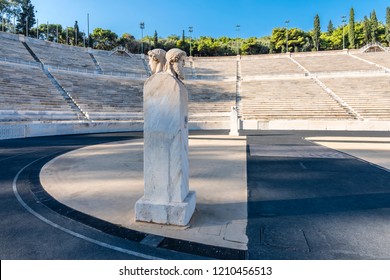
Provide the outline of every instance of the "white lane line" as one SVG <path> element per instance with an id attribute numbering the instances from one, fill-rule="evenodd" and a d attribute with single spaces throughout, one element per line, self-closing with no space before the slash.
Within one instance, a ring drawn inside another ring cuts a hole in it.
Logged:
<path id="1" fill-rule="evenodd" d="M 25 203 L 21 197 L 17 189 L 17 182 L 21 173 L 27 168 L 31 165 L 48 156 L 45 156 L 33 161 L 25 166 L 18 172 L 13 181 L 13 190 L 14 194 L 21 205 L 30 213 L 42 221 L 51 226 L 73 236 L 92 243 L 100 246 L 106 248 L 137 257 L 146 259 L 151 260 L 164 260 L 160 258 L 130 250 L 111 245 L 91 238 L 73 231 L 65 228 L 47 219 L 41 215 L 36 212 Z"/>

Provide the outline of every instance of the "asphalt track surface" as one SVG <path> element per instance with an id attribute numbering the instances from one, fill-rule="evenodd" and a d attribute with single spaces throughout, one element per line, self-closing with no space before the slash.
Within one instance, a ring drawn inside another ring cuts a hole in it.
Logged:
<path id="1" fill-rule="evenodd" d="M 118 260 L 131 259 L 197 259 L 199 256 L 177 252 L 170 250 L 156 248 L 132 240 L 128 240 L 92 227 L 52 210 L 39 200 L 39 190 L 32 192 L 37 179 L 37 172 L 42 165 L 49 160 L 63 153 L 86 146 L 108 142 L 131 139 L 135 137 L 142 137 L 141 134 L 127 134 L 103 134 L 22 139 L 0 141 L 0 199 L 1 203 L 0 220 L 0 258 L 4 260 L 9 259 L 30 259 L 49 260 L 53 259 L 68 260 L 85 259 L 89 260 L 110 259 Z M 108 231 L 113 229 L 108 226 Z"/>
<path id="2" fill-rule="evenodd" d="M 389 132 L 335 132 L 263 131 L 259 132 L 247 132 L 248 223 L 247 234 L 249 240 L 247 252 L 226 250 L 168 239 L 164 241 L 162 246 L 154 246 L 153 236 L 148 236 L 137 232 L 127 231 L 68 209 L 50 198 L 39 186 L 39 170 L 46 162 L 63 153 L 86 146 L 143 137 L 141 133 L 121 133 L 32 138 L 0 141 L 0 259 L 36 259 L 87 260 L 160 259 L 206 259 L 210 258 L 225 259 L 390 259 L 390 171 L 352 157 L 334 157 L 288 156 L 256 153 L 256 149 L 263 147 L 276 147 L 300 151 L 309 150 L 317 145 L 303 139 L 308 136 L 389 136 Z"/>

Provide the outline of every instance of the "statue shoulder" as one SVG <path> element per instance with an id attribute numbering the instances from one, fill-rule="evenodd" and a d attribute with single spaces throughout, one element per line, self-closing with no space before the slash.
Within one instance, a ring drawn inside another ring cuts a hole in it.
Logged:
<path id="1" fill-rule="evenodd" d="M 177 82 L 181 83 L 181 81 L 166 72 L 159 72 L 161 73 L 157 73 L 148 78 L 145 82 L 145 86 L 147 86 L 149 84 L 159 83 L 166 84 L 177 83 Z"/>

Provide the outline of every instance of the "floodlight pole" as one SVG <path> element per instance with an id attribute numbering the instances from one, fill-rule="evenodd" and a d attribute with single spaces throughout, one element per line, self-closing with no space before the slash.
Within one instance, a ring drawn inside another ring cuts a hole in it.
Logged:
<path id="1" fill-rule="evenodd" d="M 189 27 L 190 39 L 190 58 L 192 55 L 192 43 L 191 45 L 192 41 L 192 37 L 193 27 L 191 26 Z"/>
<path id="2" fill-rule="evenodd" d="M 286 52 L 287 54 L 289 50 L 288 45 L 288 25 L 290 21 L 291 20 L 287 20 L 285 21 L 286 25 Z"/>
<path id="3" fill-rule="evenodd" d="M 345 48 L 345 30 L 346 16 L 344 15 L 342 16 L 343 30 L 343 51 Z"/>
<path id="4" fill-rule="evenodd" d="M 90 45 L 90 28 L 89 17 L 89 13 L 87 13 L 87 25 L 88 39 L 88 47 L 92 47 Z"/>
<path id="5" fill-rule="evenodd" d="M 143 22 L 140 23 L 141 35 L 141 54 L 145 53 L 144 52 L 143 43 L 143 31 L 145 28 L 145 23 Z"/>
<path id="6" fill-rule="evenodd" d="M 238 24 L 236 25 L 237 37 L 237 55 L 239 55 L 239 39 L 240 33 L 239 35 L 240 29 L 240 25 Z"/>
<path id="7" fill-rule="evenodd" d="M 37 39 L 39 39 L 39 21 L 37 17 L 37 23 L 36 21 L 37 25 Z M 35 13 L 36 14 L 39 12 L 36 10 Z"/>
<path id="8" fill-rule="evenodd" d="M 27 16 L 26 19 L 26 37 L 28 37 L 28 20 L 29 16 Z"/>

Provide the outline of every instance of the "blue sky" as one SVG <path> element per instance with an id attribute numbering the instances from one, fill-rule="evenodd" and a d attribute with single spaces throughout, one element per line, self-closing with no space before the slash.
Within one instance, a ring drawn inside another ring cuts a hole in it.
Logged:
<path id="1" fill-rule="evenodd" d="M 237 37 L 236 24 L 240 25 L 240 37 L 246 38 L 254 36 L 259 37 L 270 35 L 274 27 L 285 26 L 285 21 L 290 20 L 289 27 L 297 27 L 307 31 L 312 30 L 314 17 L 318 13 L 320 17 L 322 30 L 326 30 L 329 20 L 333 22 L 335 26 L 341 24 L 341 16 L 345 14 L 348 18 L 350 8 L 354 7 L 356 20 L 361 20 L 365 15 L 369 16 L 370 12 L 375 9 L 379 20 L 384 22 L 386 9 L 390 4 L 390 0 L 359 0 L 355 1 L 345 0 L 289 0 L 238 0 L 234 1 L 222 0 L 151 0 L 145 1 L 139 0 L 31 0 L 37 11 L 36 16 L 40 23 L 58 23 L 65 27 L 74 25 L 74 21 L 78 19 L 80 30 L 87 32 L 87 12 L 90 16 L 90 31 L 97 27 L 111 30 L 120 36 L 124 33 L 129 33 L 138 38 L 142 37 L 139 25 L 141 21 L 145 22 L 144 35 L 152 35 L 156 29 L 160 37 L 166 37 L 172 34 L 181 35 L 183 28 L 187 33 L 189 25 L 194 27 L 193 37 L 206 36 L 220 37 L 224 36 Z"/>

